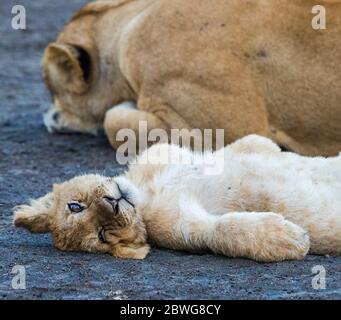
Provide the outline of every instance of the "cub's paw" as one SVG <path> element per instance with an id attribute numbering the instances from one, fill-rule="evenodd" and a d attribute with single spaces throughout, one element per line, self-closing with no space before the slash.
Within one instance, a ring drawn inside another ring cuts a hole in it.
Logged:
<path id="1" fill-rule="evenodd" d="M 111 253 L 114 256 L 118 258 L 125 259 L 129 259 L 142 260 L 146 258 L 150 251 L 150 246 L 147 244 L 137 244 L 139 245 L 133 244 L 128 244 L 126 245 L 117 245 Z"/>
<path id="2" fill-rule="evenodd" d="M 215 252 L 234 257 L 243 257 L 262 262 L 274 262 L 286 260 L 299 260 L 304 259 L 310 248 L 310 240 L 307 232 L 297 225 L 286 220 L 282 216 L 272 213 L 246 212 L 227 214 L 219 218 L 215 225 L 211 249 Z"/>
<path id="3" fill-rule="evenodd" d="M 287 260 L 301 260 L 305 258 L 310 248 L 310 241 L 308 232 L 303 229 L 299 226 L 289 221 L 278 215 L 272 214 L 274 215 L 268 217 L 257 233 L 261 244 L 255 252 L 254 259 L 263 262 L 273 262 Z"/>

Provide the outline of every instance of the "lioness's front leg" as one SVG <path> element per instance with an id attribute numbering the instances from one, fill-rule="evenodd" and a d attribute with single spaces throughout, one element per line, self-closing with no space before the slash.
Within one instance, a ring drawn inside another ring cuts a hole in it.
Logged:
<path id="1" fill-rule="evenodd" d="M 163 208 L 155 208 L 155 213 L 147 215 L 145 221 L 149 238 L 159 246 L 180 250 L 196 251 L 208 250 L 231 257 L 241 257 L 248 258 L 263 262 L 271 262 L 287 260 L 299 260 L 304 258 L 309 251 L 310 245 L 308 233 L 297 225 L 285 219 L 280 215 L 268 212 L 264 213 L 256 212 L 239 212 L 227 213 L 221 216 L 216 216 L 208 213 L 196 200 L 180 199 L 177 210 L 171 206 L 172 198 L 163 203 Z"/>
<path id="2" fill-rule="evenodd" d="M 139 140 L 139 133 L 141 126 L 147 125 L 147 133 L 154 129 L 164 129 L 166 138 L 168 133 L 168 129 L 165 123 L 154 114 L 136 109 L 136 104 L 133 102 L 125 102 L 121 104 L 116 106 L 115 106 L 106 112 L 104 123 L 104 129 L 110 143 L 115 150 L 124 142 L 117 138 L 119 137 L 117 135 L 120 130 L 125 129 L 133 130 L 136 138 L 136 147 L 138 147 L 139 143 L 143 143 Z M 143 141 L 146 147 L 150 145 L 150 141 Z M 167 140 L 162 142 L 168 142 Z"/>

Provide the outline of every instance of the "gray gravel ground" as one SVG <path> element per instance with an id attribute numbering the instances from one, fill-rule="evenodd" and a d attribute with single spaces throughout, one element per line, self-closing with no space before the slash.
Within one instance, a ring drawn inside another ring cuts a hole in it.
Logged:
<path id="1" fill-rule="evenodd" d="M 51 184 L 85 172 L 117 173 L 121 168 L 115 164 L 114 154 L 104 136 L 94 137 L 82 135 L 49 135 L 44 129 L 41 115 L 49 103 L 49 97 L 41 81 L 39 66 L 43 49 L 48 42 L 54 40 L 59 30 L 75 10 L 88 1 L 82 0 L 24 0 L 18 1 L 27 8 L 27 31 L 16 31 L 11 29 L 11 7 L 18 2 L 10 0 L 0 0 L 0 299 L 182 299 L 341 299 L 341 258 L 310 256 L 303 262 L 287 262 L 275 264 L 261 264 L 246 260 L 209 255 L 195 255 L 172 251 L 155 249 L 145 261 L 123 261 L 104 255 L 59 252 L 51 246 L 50 235 L 33 235 L 11 226 L 12 207 L 33 197 L 37 197 L 49 191 Z M 15 290 L 11 288 L 12 267 L 17 264 L 26 266 L 26 290 Z M 327 271 L 326 290 L 313 290 L 312 285 L 312 268 L 316 265 L 323 265 Z"/>

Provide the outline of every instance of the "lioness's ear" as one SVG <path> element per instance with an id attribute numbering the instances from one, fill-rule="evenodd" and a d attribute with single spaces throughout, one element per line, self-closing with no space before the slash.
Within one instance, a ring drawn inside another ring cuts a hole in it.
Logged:
<path id="1" fill-rule="evenodd" d="M 115 247 L 112 253 L 113 256 L 124 259 L 136 259 L 141 260 L 145 258 L 148 254 L 150 251 L 150 246 L 147 244 L 120 244 L 116 246 Z"/>
<path id="2" fill-rule="evenodd" d="M 36 200 L 31 201 L 30 205 L 21 205 L 14 208 L 14 219 L 13 221 L 15 226 L 25 228 L 35 233 L 44 233 L 49 232 L 50 228 L 49 215 L 54 202 L 54 194 L 51 192 L 43 197 Z"/>
<path id="3" fill-rule="evenodd" d="M 90 83 L 91 59 L 89 53 L 83 48 L 74 45 L 54 43 L 50 43 L 45 51 L 43 61 L 43 77 L 50 90 L 56 92 L 64 90 L 77 94 L 83 94 L 89 87 Z"/>

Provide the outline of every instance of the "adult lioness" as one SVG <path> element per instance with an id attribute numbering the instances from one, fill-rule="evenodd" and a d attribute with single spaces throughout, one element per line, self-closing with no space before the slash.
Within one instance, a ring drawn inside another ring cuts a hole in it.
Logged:
<path id="1" fill-rule="evenodd" d="M 111 178 L 94 175 L 77 177 L 60 185 L 55 185 L 52 192 L 30 204 L 17 207 L 14 219 L 15 225 L 26 228 L 34 232 L 51 232 L 55 246 L 59 249 L 109 253 L 117 257 L 141 259 L 149 252 L 149 243 L 168 248 L 180 250 L 208 250 L 229 256 L 250 258 L 260 261 L 278 261 L 303 258 L 308 253 L 341 255 L 341 156 L 334 158 L 309 158 L 290 153 L 281 153 L 279 147 L 267 139 L 257 136 L 248 136 L 215 153 L 196 154 L 174 145 L 162 144 L 155 145 L 142 154 L 123 176 Z M 222 172 L 218 176 L 207 174 L 207 169 L 215 162 L 211 159 L 222 159 Z"/>
<path id="2" fill-rule="evenodd" d="M 336 155 L 341 149 L 341 4 L 339 0 L 320 0 L 319 4 L 324 5 L 327 12 L 327 30 L 314 30 L 311 25 L 312 8 L 317 2 L 312 0 L 244 0 L 114 0 L 93 2 L 81 9 L 64 28 L 56 41 L 48 46 L 45 53 L 43 67 L 44 78 L 54 97 L 54 104 L 44 119 L 49 131 L 70 129 L 86 132 L 93 132 L 103 124 L 112 146 L 117 149 L 116 133 L 122 128 L 130 128 L 137 131 L 140 120 L 146 120 L 150 130 L 154 128 L 198 128 L 225 129 L 225 142 L 227 143 L 250 133 L 257 133 L 271 138 L 279 144 L 299 153 L 309 155 Z M 111 108 L 124 100 L 135 100 L 139 109 L 135 110 L 124 105 Z"/>

